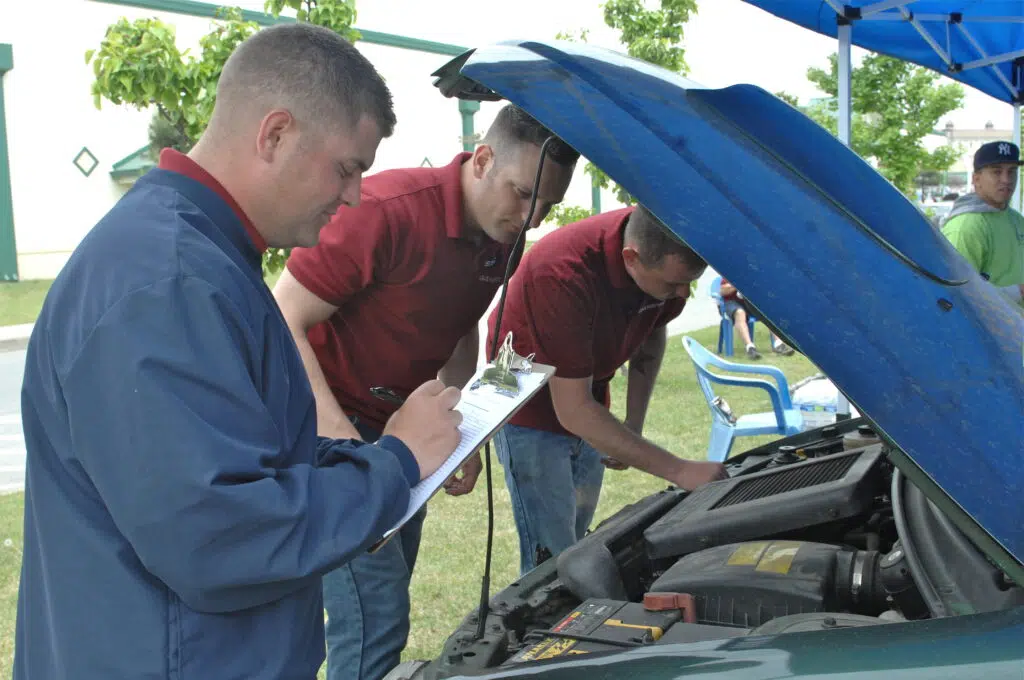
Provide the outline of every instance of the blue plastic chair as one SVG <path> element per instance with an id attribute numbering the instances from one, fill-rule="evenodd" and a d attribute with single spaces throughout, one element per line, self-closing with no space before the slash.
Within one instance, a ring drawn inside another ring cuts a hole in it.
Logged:
<path id="1" fill-rule="evenodd" d="M 712 413 L 712 426 L 708 449 L 708 461 L 724 462 L 729 454 L 735 437 L 772 434 L 791 435 L 801 432 L 803 423 L 801 412 L 793 407 L 787 381 L 782 371 L 776 367 L 762 364 L 756 365 L 741 364 L 725 361 L 711 352 L 690 336 L 683 336 L 683 345 L 694 364 L 697 380 Z M 715 396 L 712 383 L 735 386 L 759 388 L 768 392 L 772 405 L 773 411 L 740 416 L 733 424 L 723 411 L 714 404 Z M 722 370 L 738 373 L 759 374 L 773 377 L 778 385 L 767 380 L 714 374 L 708 369 L 712 366 Z"/>
<path id="2" fill-rule="evenodd" d="M 723 356 L 734 356 L 734 325 L 730 316 L 726 313 L 724 300 L 721 294 L 721 285 L 722 277 L 718 276 L 713 279 L 710 286 L 710 295 L 717 304 L 720 316 L 720 322 L 717 353 Z M 756 318 L 748 312 L 748 328 L 752 342 L 754 339 Z"/>

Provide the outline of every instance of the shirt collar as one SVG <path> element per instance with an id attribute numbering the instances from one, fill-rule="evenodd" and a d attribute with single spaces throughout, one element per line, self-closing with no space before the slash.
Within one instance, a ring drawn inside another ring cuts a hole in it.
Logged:
<path id="1" fill-rule="evenodd" d="M 614 212 L 621 212 L 621 216 L 615 218 L 607 223 L 604 229 L 603 246 L 603 252 L 609 279 L 613 287 L 621 289 L 629 287 L 636 287 L 635 283 L 626 270 L 622 253 L 624 245 L 624 233 L 627 221 L 634 208 L 630 207 Z"/>
<path id="2" fill-rule="evenodd" d="M 448 165 L 441 169 L 441 180 L 440 184 L 444 209 L 444 214 L 446 233 L 449 238 L 464 238 L 463 219 L 463 195 L 461 183 L 462 165 L 471 158 L 472 153 L 466 152 L 460 152 Z"/>
<path id="3" fill-rule="evenodd" d="M 202 184 L 216 193 L 235 213 L 243 225 L 248 236 L 257 250 L 261 255 L 267 250 L 267 243 L 249 218 L 235 200 L 219 181 L 197 163 L 188 156 L 170 148 L 166 148 L 161 151 L 159 158 L 159 168 L 178 173 Z"/>

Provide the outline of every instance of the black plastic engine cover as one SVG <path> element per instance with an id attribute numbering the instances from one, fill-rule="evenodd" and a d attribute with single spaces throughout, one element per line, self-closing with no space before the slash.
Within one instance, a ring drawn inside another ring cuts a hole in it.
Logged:
<path id="1" fill-rule="evenodd" d="M 694 553 L 682 558 L 651 585 L 651 592 L 686 593 L 695 598 L 697 623 L 731 626 L 756 627 L 774 618 L 796 614 L 825 611 L 836 605 L 834 576 L 840 546 L 792 541 L 758 541 L 717 547 Z"/>
<path id="2" fill-rule="evenodd" d="M 653 560 L 676 557 L 716 546 L 754 539 L 770 538 L 803 529 L 856 517 L 870 510 L 875 496 L 886 489 L 879 464 L 882 459 L 882 446 L 875 446 L 823 457 L 705 485 L 690 494 L 644 532 L 648 557 Z"/>

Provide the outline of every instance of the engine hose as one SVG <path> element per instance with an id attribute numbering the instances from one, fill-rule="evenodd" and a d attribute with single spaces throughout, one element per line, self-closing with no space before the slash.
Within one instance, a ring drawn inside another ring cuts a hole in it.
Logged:
<path id="1" fill-rule="evenodd" d="M 936 618 L 944 617 L 948 615 L 946 608 L 922 565 L 907 524 L 904 509 L 904 497 L 903 490 L 904 476 L 898 468 L 893 471 L 891 491 L 893 513 L 898 536 L 914 581 L 931 615 Z"/>

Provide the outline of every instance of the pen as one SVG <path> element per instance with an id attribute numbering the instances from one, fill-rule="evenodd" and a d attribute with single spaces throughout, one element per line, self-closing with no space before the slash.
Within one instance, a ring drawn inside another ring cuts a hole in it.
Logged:
<path id="1" fill-rule="evenodd" d="M 400 406 L 404 403 L 405 399 L 397 394 L 393 389 L 377 386 L 370 388 L 370 391 L 373 396 L 396 405 Z"/>

